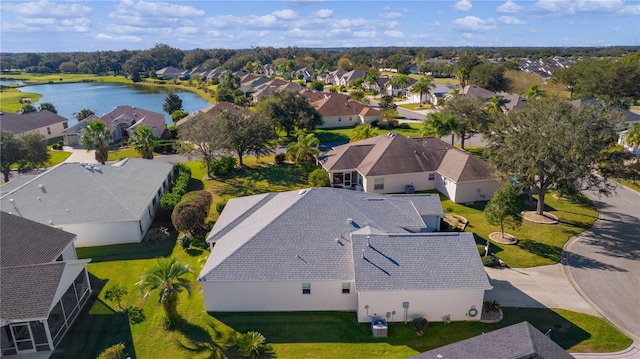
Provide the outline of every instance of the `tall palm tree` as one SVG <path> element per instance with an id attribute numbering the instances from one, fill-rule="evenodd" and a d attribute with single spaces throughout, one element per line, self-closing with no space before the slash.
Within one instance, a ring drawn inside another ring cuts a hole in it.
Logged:
<path id="1" fill-rule="evenodd" d="M 153 149 L 158 146 L 159 142 L 159 138 L 153 134 L 152 130 L 149 126 L 141 125 L 135 131 L 129 141 L 129 142 L 138 153 L 145 159 L 153 159 Z"/>
<path id="2" fill-rule="evenodd" d="M 372 126 L 369 122 L 357 125 L 351 135 L 350 142 L 356 142 L 368 138 L 374 137 L 378 135 L 377 128 Z"/>
<path id="3" fill-rule="evenodd" d="M 486 108 L 487 112 L 491 115 L 495 115 L 503 113 L 502 110 L 501 99 L 496 96 L 492 96 L 488 103 L 486 104 Z"/>
<path id="4" fill-rule="evenodd" d="M 367 71 L 365 74 L 364 79 L 368 86 L 370 92 L 373 92 L 374 86 L 375 84 L 376 86 L 378 79 L 378 75 L 377 77 L 376 73 Z"/>
<path id="5" fill-rule="evenodd" d="M 136 285 L 140 292 L 145 292 L 145 298 L 150 296 L 154 292 L 158 292 L 159 299 L 158 302 L 161 303 L 166 315 L 166 326 L 171 327 L 177 323 L 178 315 L 177 310 L 178 296 L 181 291 L 186 290 L 190 295 L 190 282 L 184 277 L 192 272 L 192 268 L 188 265 L 180 262 L 174 257 L 168 258 L 158 258 L 154 265 L 145 269 Z"/>
<path id="6" fill-rule="evenodd" d="M 320 154 L 319 146 L 320 142 L 318 138 L 312 133 L 308 133 L 305 131 L 299 131 L 297 135 L 297 141 L 292 143 L 287 146 L 286 155 L 287 158 L 294 161 L 298 164 L 307 163 L 314 160 L 315 156 Z"/>
<path id="7" fill-rule="evenodd" d="M 428 94 L 437 86 L 433 82 L 433 78 L 429 77 L 422 77 L 412 86 L 411 93 L 415 94 L 419 94 L 420 98 L 419 97 L 419 102 L 420 108 L 422 105 L 422 99 L 424 94 Z"/>
<path id="8" fill-rule="evenodd" d="M 405 86 L 409 84 L 410 82 L 408 75 L 402 74 L 400 74 L 393 77 L 392 82 L 393 85 L 400 86 L 401 88 L 401 92 L 404 96 L 405 92 Z"/>
<path id="9" fill-rule="evenodd" d="M 455 119 L 451 116 L 447 116 L 442 112 L 430 112 L 423 123 L 423 128 L 420 130 L 421 136 L 433 136 L 439 138 L 447 135 L 451 135 L 451 144 L 453 147 L 455 138 L 456 130 Z"/>
<path id="10" fill-rule="evenodd" d="M 463 89 L 466 85 L 469 78 L 470 74 L 469 70 L 465 67 L 461 67 L 456 73 L 456 76 L 459 81 L 460 85 L 460 88 Z"/>
<path id="11" fill-rule="evenodd" d="M 87 151 L 95 150 L 95 157 L 96 161 L 104 165 L 108 158 L 109 142 L 112 136 L 110 131 L 106 127 L 106 123 L 96 120 L 87 122 L 84 135 L 82 137 L 81 142 Z"/>

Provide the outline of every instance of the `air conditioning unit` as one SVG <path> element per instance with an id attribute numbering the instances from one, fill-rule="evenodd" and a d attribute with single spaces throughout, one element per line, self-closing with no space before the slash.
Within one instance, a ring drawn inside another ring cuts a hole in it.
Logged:
<path id="1" fill-rule="evenodd" d="M 377 338 L 387 338 L 388 336 L 388 327 L 387 322 L 385 319 L 381 318 L 374 318 L 371 324 L 372 337 Z"/>

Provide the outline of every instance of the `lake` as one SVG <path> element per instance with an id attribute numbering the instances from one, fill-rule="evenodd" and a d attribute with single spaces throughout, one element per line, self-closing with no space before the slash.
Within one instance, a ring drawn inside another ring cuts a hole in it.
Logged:
<path id="1" fill-rule="evenodd" d="M 60 116 L 68 119 L 70 126 L 76 123 L 75 114 L 83 109 L 90 109 L 99 117 L 118 106 L 127 105 L 164 114 L 163 107 L 166 96 L 170 89 L 162 87 L 154 87 L 135 84 L 87 83 L 70 83 L 68 84 L 49 84 L 22 86 L 19 91 L 38 93 L 42 95 L 41 99 L 32 105 L 37 108 L 39 104 L 47 102 L 52 103 Z M 183 110 L 190 113 L 212 105 L 195 93 L 183 91 L 173 90 L 182 100 Z M 173 125 L 171 117 L 165 113 L 165 120 L 168 125 Z"/>

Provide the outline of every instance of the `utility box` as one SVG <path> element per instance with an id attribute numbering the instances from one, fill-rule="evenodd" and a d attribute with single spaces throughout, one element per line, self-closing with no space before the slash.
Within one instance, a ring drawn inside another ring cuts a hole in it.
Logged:
<path id="1" fill-rule="evenodd" d="M 381 318 L 374 318 L 372 322 L 371 323 L 371 328 L 372 334 L 374 338 L 387 338 L 388 336 L 388 327 L 387 322 L 385 319 Z"/>

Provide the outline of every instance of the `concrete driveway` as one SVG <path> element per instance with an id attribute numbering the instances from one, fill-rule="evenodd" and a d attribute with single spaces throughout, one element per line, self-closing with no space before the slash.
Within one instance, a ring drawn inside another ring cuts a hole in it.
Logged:
<path id="1" fill-rule="evenodd" d="M 604 316 L 636 341 L 640 343 L 640 194 L 622 186 L 618 186 L 615 195 L 608 197 L 600 197 L 594 192 L 585 193 L 596 203 L 600 216 L 593 227 L 568 243 L 565 247 L 563 262 L 567 263 L 568 273 L 578 289 L 593 306 Z"/>

